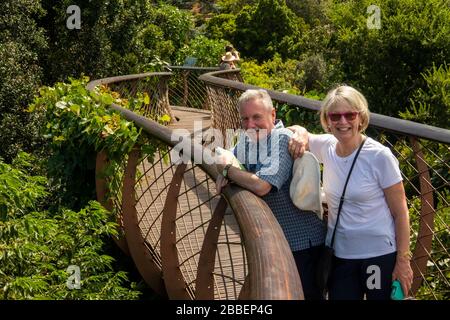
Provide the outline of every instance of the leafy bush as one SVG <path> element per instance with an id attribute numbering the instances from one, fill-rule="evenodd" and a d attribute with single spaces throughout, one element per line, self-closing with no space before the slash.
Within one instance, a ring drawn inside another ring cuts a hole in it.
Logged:
<path id="1" fill-rule="evenodd" d="M 49 24 L 48 28 L 54 29 L 51 39 L 52 46 L 49 52 L 46 69 L 48 82 L 64 81 L 69 77 L 80 77 L 82 73 L 94 78 L 99 78 L 116 75 L 142 72 L 156 58 L 168 61 L 174 61 L 176 52 L 189 40 L 190 33 L 193 28 L 193 19 L 191 13 L 163 4 L 155 5 L 149 1 L 136 0 L 132 1 L 112 0 L 107 2 L 97 1 L 85 1 L 81 11 L 81 29 L 69 30 L 66 26 L 67 15 L 66 10 L 69 5 L 73 4 L 71 0 L 64 0 L 56 4 L 52 2 L 48 4 L 54 16 L 48 16 Z"/>
<path id="2" fill-rule="evenodd" d="M 21 164 L 16 167 L 0 162 L 0 263 L 2 267 L 0 274 L 0 298 L 5 299 L 135 299 L 139 297 L 140 292 L 134 289 L 135 284 L 127 285 L 128 280 L 125 272 L 114 270 L 114 259 L 104 253 L 107 237 L 117 235 L 117 225 L 111 221 L 111 216 L 98 202 L 90 202 L 87 207 L 78 212 L 60 208 L 57 212 L 38 211 L 42 199 L 47 196 L 46 186 L 47 182 L 43 176 L 31 176 L 26 173 L 26 167 L 30 166 L 33 159 L 22 153 L 16 162 Z M 67 268 L 72 265 L 80 267 L 81 285 L 80 289 L 70 289 L 67 285 L 70 280 Z"/>
<path id="3" fill-rule="evenodd" d="M 437 68 L 434 64 L 433 67 L 422 74 L 422 76 L 426 83 L 426 88 L 420 88 L 413 92 L 411 100 L 411 106 L 404 112 L 399 113 L 402 117 L 402 118 L 429 124 L 435 126 L 450 129 L 450 65 L 441 65 Z"/>
<path id="4" fill-rule="evenodd" d="M 39 115 L 30 115 L 25 112 L 27 104 L 31 102 L 38 89 L 40 81 L 41 69 L 38 64 L 38 60 L 37 56 L 34 52 L 27 50 L 26 46 L 21 43 L 11 41 L 0 43 L 0 77 L 3 81 L 0 81 L 0 146 L 0 158 L 3 158 L 9 164 L 21 149 L 30 152 L 38 146 L 41 142 L 38 136 L 39 120 Z"/>
<path id="5" fill-rule="evenodd" d="M 222 40 L 209 39 L 205 36 L 199 35 L 177 52 L 177 57 L 175 61 L 177 65 L 183 65 L 187 57 L 193 57 L 197 58 L 196 66 L 203 66 L 205 67 L 218 66 L 221 58 L 224 52 L 224 48 L 227 43 L 226 41 Z"/>
<path id="6" fill-rule="evenodd" d="M 268 68 L 264 64 L 260 65 L 254 60 L 249 60 L 241 62 L 241 74 L 245 83 L 261 87 L 267 89 L 273 89 L 273 84 L 271 79 L 268 73 Z"/>
<path id="7" fill-rule="evenodd" d="M 25 46 L 26 50 L 38 54 L 42 54 L 44 49 L 47 47 L 47 40 L 45 36 L 45 30 L 37 25 L 37 19 L 41 18 L 45 13 L 40 0 L 3 0 L 0 4 L 0 43 L 13 42 L 19 43 Z"/>
<path id="8" fill-rule="evenodd" d="M 288 92 L 294 94 L 306 95 L 311 91 L 322 91 L 323 83 L 327 83 L 328 69 L 322 56 L 320 55 L 305 56 L 301 61 L 290 59 L 283 60 L 278 54 L 271 59 L 259 65 L 253 60 L 241 62 L 241 72 L 245 82 L 254 85 L 269 89 Z"/>
<path id="9" fill-rule="evenodd" d="M 329 0 L 305 0 L 301 1 L 293 0 L 286 0 L 287 6 L 295 13 L 302 18 L 303 18 L 306 23 L 312 26 L 322 24 L 322 25 L 327 23 L 327 17 L 325 13 L 325 9 L 327 4 L 328 4 Z"/>
<path id="10" fill-rule="evenodd" d="M 206 23 L 206 30 L 207 34 L 210 38 L 217 39 L 232 39 L 233 35 L 236 30 L 235 15 L 230 13 L 222 13 L 224 14 L 219 14 L 212 17 Z"/>
<path id="11" fill-rule="evenodd" d="M 71 208 L 79 209 L 85 206 L 88 201 L 95 198 L 95 158 L 98 151 L 105 150 L 111 162 L 121 162 L 138 140 L 141 132 L 132 123 L 121 118 L 118 113 L 107 107 L 114 101 L 114 97 L 109 92 L 95 93 L 89 93 L 85 88 L 88 78 L 78 80 L 72 79 L 70 84 L 58 83 L 53 87 L 44 87 L 40 89 L 40 94 L 30 106 L 29 111 L 45 114 L 47 123 L 43 129 L 43 133 L 48 142 L 49 154 L 49 174 L 52 178 L 52 183 L 58 187 L 62 202 Z M 121 101 L 125 104 L 137 108 L 138 103 L 134 104 L 126 100 Z"/>
<path id="12" fill-rule="evenodd" d="M 282 58 L 299 56 L 304 50 L 305 46 L 303 34 L 308 32 L 308 26 L 304 23 L 303 19 L 297 16 L 288 8 L 283 0 L 259 0 L 256 6 L 244 6 L 235 19 L 236 29 L 232 40 L 236 47 L 241 49 L 243 55 L 249 57 L 253 57 L 260 62 L 270 59 L 278 52 Z"/>
<path id="13" fill-rule="evenodd" d="M 40 60 L 47 45 L 43 29 L 37 26 L 36 19 L 44 14 L 39 0 L 5 0 L 0 3 L 0 122 L 0 157 L 10 163 L 20 150 L 30 151 L 40 143 L 35 131 L 39 124 L 38 117 L 31 117 L 23 111 L 36 93 L 41 82 L 42 70 L 40 66 Z"/>

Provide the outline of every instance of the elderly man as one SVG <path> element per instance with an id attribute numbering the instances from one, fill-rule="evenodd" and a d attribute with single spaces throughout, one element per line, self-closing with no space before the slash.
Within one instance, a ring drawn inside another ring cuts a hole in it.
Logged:
<path id="1" fill-rule="evenodd" d="M 239 99 L 238 104 L 241 120 L 242 128 L 246 133 L 232 151 L 248 171 L 243 170 L 231 165 L 231 159 L 224 158 L 216 164 L 218 172 L 222 173 L 215 182 L 218 194 L 229 180 L 251 191 L 265 200 L 277 219 L 284 233 L 292 251 L 298 268 L 306 299 L 322 299 L 321 294 L 315 284 L 315 271 L 321 248 L 324 244 L 326 229 L 324 223 L 313 211 L 302 211 L 295 206 L 290 198 L 289 189 L 292 178 L 293 160 L 288 151 L 288 143 L 292 132 L 284 127 L 281 121 L 276 119 L 276 113 L 271 98 L 265 90 L 247 90 Z"/>

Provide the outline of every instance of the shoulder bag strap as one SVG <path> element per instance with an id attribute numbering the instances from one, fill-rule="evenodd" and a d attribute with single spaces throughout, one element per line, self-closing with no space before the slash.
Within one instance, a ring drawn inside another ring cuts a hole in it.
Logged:
<path id="1" fill-rule="evenodd" d="M 360 145 L 354 158 L 347 177 L 343 190 L 339 205 L 338 210 L 335 227 L 334 228 L 332 237 L 330 245 L 331 248 L 333 248 L 334 244 L 335 235 L 340 215 L 344 200 L 344 198 L 348 182 L 354 166 L 360 152 L 364 144 L 366 139 L 364 137 Z"/>

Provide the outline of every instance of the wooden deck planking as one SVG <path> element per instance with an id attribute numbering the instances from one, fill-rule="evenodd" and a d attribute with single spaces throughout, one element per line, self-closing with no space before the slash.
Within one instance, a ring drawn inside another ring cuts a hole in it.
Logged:
<path id="1" fill-rule="evenodd" d="M 210 127 L 211 123 L 211 115 L 210 111 L 206 110 L 188 108 L 173 106 L 171 106 L 176 121 L 170 124 L 168 128 L 175 129 L 185 129 L 192 133 L 194 132 L 194 129 L 205 129 Z"/>

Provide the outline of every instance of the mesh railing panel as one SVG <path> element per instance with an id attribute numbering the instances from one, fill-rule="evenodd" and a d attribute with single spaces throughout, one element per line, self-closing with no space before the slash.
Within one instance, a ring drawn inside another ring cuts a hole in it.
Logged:
<path id="1" fill-rule="evenodd" d="M 189 107 L 189 108 L 210 110 L 207 99 L 206 88 L 203 82 L 198 79 L 200 75 L 206 72 L 206 70 L 198 69 L 193 70 L 177 69 L 172 69 L 172 76 L 169 81 L 169 97 L 170 105 L 173 106 Z"/>
<path id="2" fill-rule="evenodd" d="M 158 118 L 165 114 L 172 116 L 172 113 L 169 104 L 168 90 L 167 87 L 169 79 L 168 74 L 163 76 L 152 76 L 141 78 L 111 83 L 107 85 L 111 90 L 120 94 L 120 96 L 129 100 L 134 98 L 143 97 L 148 94 L 149 100 L 149 104 L 144 103 L 140 109 L 134 111 L 151 119 L 158 120 Z"/>

